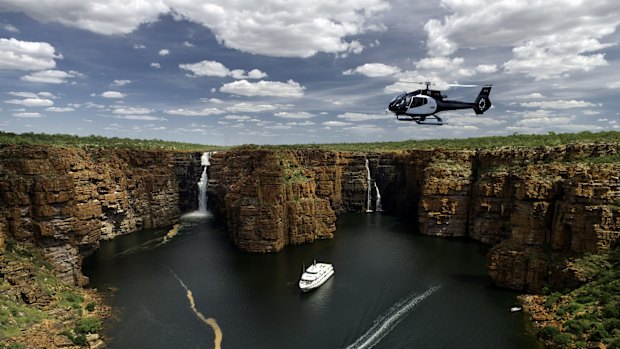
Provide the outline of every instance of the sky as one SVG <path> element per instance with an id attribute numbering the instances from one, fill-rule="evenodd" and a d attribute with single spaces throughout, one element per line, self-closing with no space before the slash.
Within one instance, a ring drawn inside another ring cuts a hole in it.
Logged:
<path id="1" fill-rule="evenodd" d="M 215 145 L 371 142 L 505 135 L 620 130 L 620 35 L 616 30 L 620 21 L 620 6 L 616 0 L 579 1 L 575 0 L 466 0 L 419 1 L 397 0 L 315 0 L 311 1 L 251 0 L 0 0 L 0 131 L 57 133 L 168 140 Z M 448 85 L 494 85 L 490 96 L 494 107 L 477 117 L 472 109 L 439 113 L 447 125 L 431 126 L 396 120 L 395 115 L 385 112 L 389 101 L 397 94 L 422 88 L 416 81 L 429 81 L 451 99 L 473 102 L 481 87 L 456 87 Z"/>

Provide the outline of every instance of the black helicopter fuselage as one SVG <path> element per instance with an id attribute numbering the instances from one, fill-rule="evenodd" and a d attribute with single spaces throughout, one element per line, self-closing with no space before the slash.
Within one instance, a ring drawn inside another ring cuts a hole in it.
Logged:
<path id="1" fill-rule="evenodd" d="M 436 124 L 440 125 L 444 122 L 434 114 L 444 111 L 464 109 L 474 109 L 476 114 L 481 114 L 490 108 L 491 102 L 488 97 L 492 86 L 484 86 L 481 90 L 478 96 L 474 102 L 467 102 L 443 99 L 446 97 L 439 91 L 427 89 L 423 90 L 418 90 L 408 93 L 404 93 L 395 97 L 389 104 L 387 109 L 396 115 L 398 120 L 407 121 L 414 121 L 418 123 L 424 122 L 428 116 L 433 116 L 437 120 Z"/>

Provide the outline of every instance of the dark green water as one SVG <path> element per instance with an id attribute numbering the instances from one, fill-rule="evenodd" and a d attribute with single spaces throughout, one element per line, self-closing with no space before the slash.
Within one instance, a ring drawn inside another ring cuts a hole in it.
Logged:
<path id="1" fill-rule="evenodd" d="M 167 230 L 150 231 L 134 234 L 103 243 L 100 250 L 85 262 L 85 272 L 91 279 L 91 285 L 101 290 L 113 289 L 108 300 L 116 311 L 117 319 L 108 323 L 109 348 L 214 348 L 214 330 L 200 320 L 192 310 L 184 289 L 173 273 L 192 291 L 197 311 L 216 320 L 223 333 L 222 348 L 513 348 L 517 349 L 538 348 L 536 341 L 526 334 L 522 313 L 511 313 L 507 310 L 515 303 L 515 293 L 492 287 L 485 271 L 485 251 L 476 243 L 415 235 L 404 221 L 392 217 L 373 213 L 341 215 L 337 223 L 338 229 L 334 239 L 308 245 L 287 247 L 281 253 L 264 255 L 240 253 L 229 243 L 224 228 L 208 217 L 184 217 L 177 236 L 165 243 L 160 243 Z M 304 264 L 311 263 L 313 259 L 333 263 L 336 273 L 320 288 L 302 295 L 296 286 Z"/>

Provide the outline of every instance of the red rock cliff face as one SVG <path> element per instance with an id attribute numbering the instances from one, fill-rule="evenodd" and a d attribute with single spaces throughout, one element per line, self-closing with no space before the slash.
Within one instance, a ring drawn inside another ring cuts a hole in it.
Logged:
<path id="1" fill-rule="evenodd" d="M 366 198 L 367 188 L 365 160 L 369 161 L 371 176 L 381 191 L 384 211 L 417 218 L 418 225 L 412 225 L 412 230 L 426 235 L 473 238 L 493 247 L 489 253 L 488 266 L 490 275 L 498 285 L 521 290 L 539 290 L 545 286 L 563 287 L 579 282 L 565 263 L 570 257 L 607 248 L 618 239 L 620 232 L 620 164 L 591 164 L 587 159 L 613 154 L 618 150 L 618 145 L 593 144 L 533 149 L 512 148 L 474 151 L 423 150 L 373 153 L 332 152 L 312 149 L 292 151 L 242 149 L 219 154 L 212 158 L 210 189 L 218 216 L 226 217 L 232 241 L 243 250 L 261 252 L 278 251 L 288 244 L 304 243 L 331 237 L 334 232 L 334 215 L 343 212 L 362 212 L 367 209 Z"/>
<path id="2" fill-rule="evenodd" d="M 375 209 L 376 191 L 371 188 L 371 206 L 367 204 L 368 187 L 366 161 L 372 178 L 381 192 L 383 208 L 386 212 L 415 218 L 410 231 L 434 236 L 468 237 L 492 246 L 488 258 L 489 274 L 498 285 L 521 290 L 538 290 L 545 286 L 566 287 L 582 282 L 566 262 L 567 258 L 605 249 L 618 240 L 620 232 L 620 164 L 593 162 L 587 159 L 618 153 L 618 144 L 587 144 L 549 148 L 447 151 L 442 149 L 363 153 L 316 150 L 265 150 L 245 148 L 213 154 L 209 171 L 209 205 L 227 224 L 232 242 L 244 251 L 263 252 L 280 251 L 285 245 L 307 243 L 334 236 L 336 214 Z M 57 266 L 64 281 L 82 284 L 87 280 L 80 272 L 82 256 L 96 247 L 99 240 L 147 228 L 169 225 L 178 221 L 180 209 L 193 209 L 197 201 L 197 182 L 201 174 L 200 154 L 124 150 L 88 151 L 41 146 L 2 146 L 0 152 L 0 261 L 7 238 L 34 242 Z"/>
<path id="3" fill-rule="evenodd" d="M 359 179 L 347 173 L 343 173 L 340 163 L 347 162 L 336 154 L 323 152 L 295 152 L 256 150 L 239 150 L 223 153 L 218 153 L 212 156 L 209 177 L 209 194 L 216 212 L 225 218 L 231 240 L 240 250 L 255 252 L 271 252 L 280 251 L 285 245 L 311 242 L 317 239 L 331 238 L 335 230 L 336 212 L 352 208 L 351 203 L 343 198 L 342 182 L 347 183 L 345 191 L 355 197 L 364 188 Z"/>
<path id="4" fill-rule="evenodd" d="M 81 150 L 46 146 L 1 146 L 0 151 L 0 234 L 0 252 L 5 236 L 16 240 L 32 242 L 41 249 L 58 271 L 62 280 L 80 285 L 87 283 L 87 278 L 81 274 L 82 256 L 97 247 L 98 241 L 144 229 L 170 225 L 177 221 L 180 215 L 179 194 L 183 185 L 195 184 L 192 165 L 195 161 L 195 155 L 152 151 L 106 150 L 85 151 Z"/>

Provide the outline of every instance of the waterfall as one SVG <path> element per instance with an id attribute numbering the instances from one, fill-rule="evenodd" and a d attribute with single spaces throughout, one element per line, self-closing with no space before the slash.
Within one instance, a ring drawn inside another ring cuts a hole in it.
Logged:
<path id="1" fill-rule="evenodd" d="M 199 183 L 198 181 L 199 195 L 199 207 L 198 212 L 203 213 L 207 213 L 207 202 L 208 196 L 207 192 L 208 182 L 208 168 L 210 164 L 210 157 L 214 152 L 205 152 L 201 157 L 201 164 L 204 168 Z"/>
<path id="2" fill-rule="evenodd" d="M 371 194 L 372 189 L 371 180 L 372 182 L 371 175 L 369 165 L 369 161 L 366 157 L 365 163 L 367 174 L 367 203 L 366 208 L 367 206 L 366 212 L 373 212 L 372 209 L 371 203 L 372 199 L 372 192 Z"/>
<path id="3" fill-rule="evenodd" d="M 380 192 L 376 180 L 372 180 L 369 165 L 369 161 L 366 157 L 365 163 L 367 175 L 367 201 L 366 208 L 367 206 L 366 212 L 373 212 L 372 207 L 372 189 L 374 188 L 376 194 L 375 207 L 376 212 L 382 212 L 381 197 Z"/>
<path id="4" fill-rule="evenodd" d="M 380 192 L 375 179 L 374 183 L 375 193 L 376 191 L 376 196 L 375 211 L 379 212 L 383 212 L 382 211 L 381 197 Z"/>

